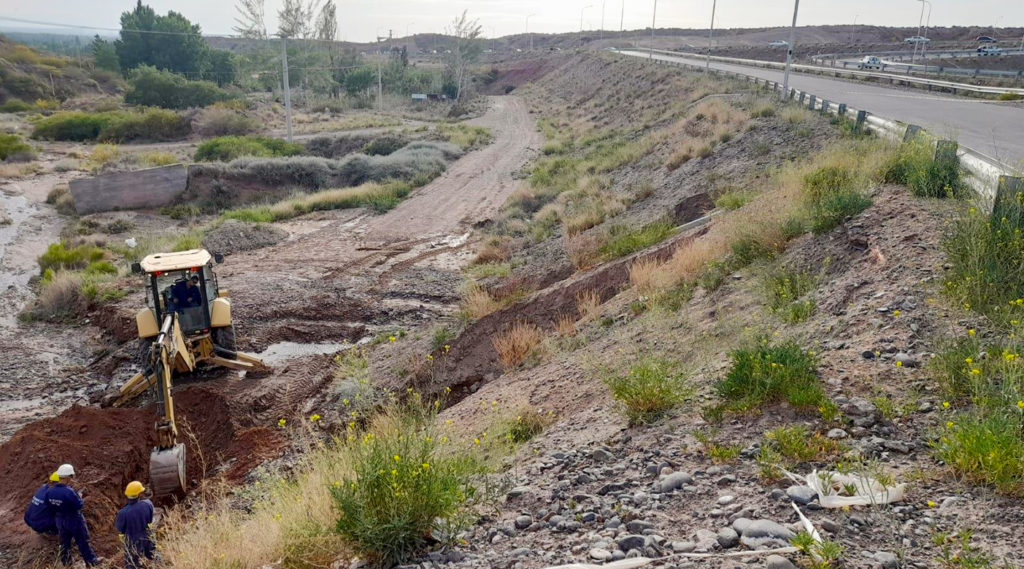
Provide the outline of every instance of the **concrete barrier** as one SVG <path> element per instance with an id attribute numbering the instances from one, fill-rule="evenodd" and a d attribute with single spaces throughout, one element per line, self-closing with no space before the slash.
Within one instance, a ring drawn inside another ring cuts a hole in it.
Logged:
<path id="1" fill-rule="evenodd" d="M 188 179 L 186 167 L 181 164 L 143 170 L 108 174 L 70 181 L 69 186 L 78 214 L 85 214 L 105 211 L 156 208 L 171 204 L 180 195 L 185 191 Z"/>

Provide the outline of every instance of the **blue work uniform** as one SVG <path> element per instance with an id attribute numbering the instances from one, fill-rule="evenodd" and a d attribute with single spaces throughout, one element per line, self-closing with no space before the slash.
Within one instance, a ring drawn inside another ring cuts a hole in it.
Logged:
<path id="1" fill-rule="evenodd" d="M 95 565 L 98 561 L 97 557 L 90 545 L 88 529 L 82 511 L 84 504 L 83 500 L 75 490 L 63 483 L 56 483 L 49 491 L 47 495 L 47 501 L 54 510 L 59 539 L 60 560 L 63 565 L 70 565 L 72 561 L 71 543 L 73 539 L 80 553 L 87 565 Z"/>
<path id="2" fill-rule="evenodd" d="M 153 560 L 154 556 L 155 545 L 150 534 L 149 527 L 153 520 L 154 512 L 154 507 L 151 501 L 146 499 L 131 499 L 118 512 L 115 521 L 115 527 L 118 533 L 123 536 L 125 569 L 138 569 L 142 558 Z"/>
<path id="3" fill-rule="evenodd" d="M 38 533 L 48 535 L 58 535 L 54 512 L 47 500 L 47 496 L 51 488 L 50 484 L 44 484 L 36 491 L 27 508 L 24 515 L 24 520 L 27 525 Z"/>
<path id="4" fill-rule="evenodd" d="M 173 285 L 172 290 L 172 295 L 174 304 L 176 310 L 200 306 L 202 303 L 202 297 L 198 286 L 188 286 L 184 280 Z"/>

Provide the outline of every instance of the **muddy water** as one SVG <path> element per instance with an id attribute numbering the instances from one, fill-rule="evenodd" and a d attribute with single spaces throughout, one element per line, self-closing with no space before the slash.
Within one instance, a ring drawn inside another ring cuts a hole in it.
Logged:
<path id="1" fill-rule="evenodd" d="M 270 346 L 258 355 L 269 366 L 277 366 L 288 360 L 296 358 L 327 354 L 332 354 L 350 347 L 353 344 L 332 342 L 322 343 L 308 343 L 280 342 Z"/>

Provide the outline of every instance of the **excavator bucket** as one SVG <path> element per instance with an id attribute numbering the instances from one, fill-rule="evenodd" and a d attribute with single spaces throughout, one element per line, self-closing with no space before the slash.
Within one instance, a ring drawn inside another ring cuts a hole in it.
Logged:
<path id="1" fill-rule="evenodd" d="M 185 489 L 186 478 L 185 453 L 185 447 L 183 443 L 179 443 L 167 449 L 154 449 L 151 454 L 150 461 L 150 483 L 154 497 L 159 497 L 183 493 Z"/>

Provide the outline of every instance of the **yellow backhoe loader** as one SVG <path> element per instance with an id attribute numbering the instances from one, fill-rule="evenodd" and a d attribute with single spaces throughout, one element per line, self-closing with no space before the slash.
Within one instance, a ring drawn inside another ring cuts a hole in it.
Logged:
<path id="1" fill-rule="evenodd" d="M 222 257 L 201 249 L 180 252 L 153 254 L 132 265 L 133 272 L 147 275 L 147 307 L 137 311 L 136 320 L 143 356 L 143 371 L 130 379 L 122 386 L 115 406 L 123 405 L 150 388 L 155 388 L 160 416 L 155 425 L 157 445 L 152 451 L 150 461 L 150 485 L 155 496 L 163 496 L 183 491 L 186 485 L 185 446 L 179 441 L 171 390 L 173 374 L 194 372 L 201 363 L 245 371 L 266 371 L 266 367 L 259 358 L 236 351 L 230 303 L 225 289 L 219 289 L 213 269 L 214 261 L 221 262 Z"/>

